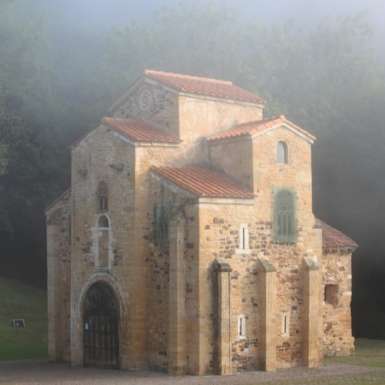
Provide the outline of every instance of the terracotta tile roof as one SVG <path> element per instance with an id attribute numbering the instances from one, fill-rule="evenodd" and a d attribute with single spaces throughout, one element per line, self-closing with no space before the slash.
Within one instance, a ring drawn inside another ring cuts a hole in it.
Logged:
<path id="1" fill-rule="evenodd" d="M 264 100 L 251 92 L 241 88 L 229 81 L 220 80 L 202 77 L 179 74 L 175 73 L 152 70 L 145 70 L 144 74 L 147 77 L 163 84 L 178 91 L 191 94 L 195 94 L 217 98 L 233 100 L 259 104 L 263 104 Z"/>
<path id="2" fill-rule="evenodd" d="M 304 135 L 314 141 L 315 137 L 307 131 L 301 128 L 288 120 L 283 114 L 279 116 L 268 119 L 256 121 L 247 122 L 236 126 L 232 128 L 218 133 L 208 137 L 207 138 L 208 141 L 214 141 L 234 138 L 243 136 L 250 135 L 250 136 L 277 126 L 284 124 L 284 123 L 292 127 L 301 134 Z"/>
<path id="3" fill-rule="evenodd" d="M 249 199 L 254 198 L 254 194 L 241 186 L 235 181 L 227 175 L 221 172 L 216 171 L 200 166 L 187 166 L 178 168 L 168 167 L 153 167 L 152 171 L 183 189 L 192 193 L 200 197 L 218 198 Z"/>
<path id="4" fill-rule="evenodd" d="M 177 137 L 170 134 L 162 131 L 154 127 L 149 123 L 142 120 L 132 119 L 125 119 L 106 117 L 102 119 L 102 123 L 110 127 L 116 131 L 127 137 L 131 140 L 135 142 L 156 143 L 165 143 L 176 144 L 180 142 L 180 141 Z"/>
<path id="5" fill-rule="evenodd" d="M 275 117 L 275 118 L 263 120 L 249 122 L 234 126 L 233 128 L 220 132 L 208 137 L 207 140 L 211 141 L 227 139 L 248 135 L 252 135 L 265 129 L 271 128 L 273 126 L 281 123 L 281 117 Z"/>
<path id="6" fill-rule="evenodd" d="M 322 228 L 323 244 L 323 248 L 326 249 L 342 249 L 340 248 L 354 249 L 358 247 L 358 244 L 353 240 L 343 233 L 322 221 L 316 218 L 316 226 Z"/>

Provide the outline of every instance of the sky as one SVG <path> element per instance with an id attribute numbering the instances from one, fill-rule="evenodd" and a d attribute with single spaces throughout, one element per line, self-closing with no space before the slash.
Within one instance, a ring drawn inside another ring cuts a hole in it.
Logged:
<path id="1" fill-rule="evenodd" d="M 381 31 L 385 31 L 385 0 L 255 0 L 221 0 L 224 6 L 235 7 L 247 17 L 255 17 L 270 23 L 278 22 L 281 18 L 285 20 L 289 18 L 302 23 L 311 23 L 316 22 L 324 17 L 341 17 L 362 12 L 367 12 L 370 21 Z M 48 5 L 52 14 L 58 14 L 60 19 L 70 21 L 79 27 L 96 28 L 106 28 L 123 25 L 129 21 L 145 18 L 157 11 L 160 7 L 171 6 L 177 3 L 183 4 L 186 0 L 65 0 L 39 0 Z M 199 1 L 204 6 L 205 0 Z"/>

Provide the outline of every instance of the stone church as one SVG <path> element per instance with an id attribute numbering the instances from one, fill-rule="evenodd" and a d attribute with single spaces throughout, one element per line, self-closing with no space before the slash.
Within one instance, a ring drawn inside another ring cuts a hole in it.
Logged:
<path id="1" fill-rule="evenodd" d="M 312 146 L 316 137 L 283 116 L 264 118 L 264 100 L 228 81 L 151 70 L 147 70 L 114 105 L 98 127 L 79 140 L 71 149 L 71 187 L 47 208 L 47 235 L 49 354 L 52 361 L 67 361 L 74 365 L 107 367 L 137 370 L 162 370 L 172 374 L 229 374 L 247 370 L 272 370 L 296 366 L 317 367 L 325 355 L 348 355 L 354 348 L 351 326 L 351 256 L 357 245 L 353 240 L 315 217 L 312 210 Z"/>

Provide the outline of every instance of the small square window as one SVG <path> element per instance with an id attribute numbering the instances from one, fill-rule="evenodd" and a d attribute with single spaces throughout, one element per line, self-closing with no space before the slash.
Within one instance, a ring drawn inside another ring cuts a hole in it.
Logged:
<path id="1" fill-rule="evenodd" d="M 333 306 L 337 306 L 338 304 L 338 294 L 339 288 L 337 284 L 327 284 L 326 286 L 325 284 L 324 296 L 324 300 L 326 304 L 329 304 Z"/>

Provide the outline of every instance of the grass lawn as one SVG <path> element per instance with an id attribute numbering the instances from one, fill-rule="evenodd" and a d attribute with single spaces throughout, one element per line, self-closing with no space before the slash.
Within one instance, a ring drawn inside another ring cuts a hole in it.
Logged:
<path id="1" fill-rule="evenodd" d="M 375 368 L 385 368 L 385 340 L 356 339 L 356 349 L 354 353 L 350 356 L 346 357 L 336 357 L 328 358 L 324 361 L 327 363 L 345 363 L 347 364 L 363 366 Z"/>
<path id="2" fill-rule="evenodd" d="M 7 360 L 47 358 L 47 326 L 46 295 L 44 291 L 24 285 L 19 282 L 10 279 L 0 278 L 0 360 Z M 26 329 L 13 329 L 10 324 L 12 319 L 17 319 L 20 318 L 25 319 Z"/>

